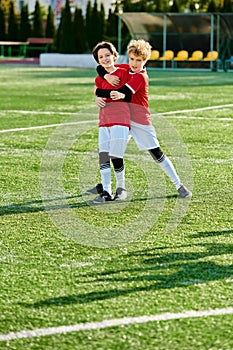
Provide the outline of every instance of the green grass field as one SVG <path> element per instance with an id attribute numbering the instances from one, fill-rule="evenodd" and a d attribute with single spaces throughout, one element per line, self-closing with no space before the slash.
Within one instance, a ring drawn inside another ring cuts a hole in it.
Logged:
<path id="1" fill-rule="evenodd" d="M 233 350 L 233 236 L 232 193 L 233 175 L 232 171 L 233 101 L 233 78 L 231 73 L 149 71 L 150 83 L 149 95 L 152 120 L 162 147 L 173 162 L 182 180 L 193 192 L 193 199 L 178 199 L 174 188 L 147 152 L 139 152 L 132 139 L 129 143 L 125 157 L 127 187 L 129 195 L 125 202 L 94 206 L 84 191 L 99 181 L 97 150 L 98 124 L 98 110 L 94 102 L 93 87 L 95 71 L 90 69 L 25 67 L 0 65 L 0 162 L 1 166 L 0 179 L 1 188 L 0 255 L 1 270 L 0 291 L 0 349 L 39 350 Z"/>

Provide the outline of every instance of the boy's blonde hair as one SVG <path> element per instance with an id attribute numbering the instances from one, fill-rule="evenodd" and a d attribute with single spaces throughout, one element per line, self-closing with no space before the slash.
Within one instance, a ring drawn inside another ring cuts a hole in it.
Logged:
<path id="1" fill-rule="evenodd" d="M 151 54 L 151 46 L 149 43 L 142 39 L 138 39 L 140 40 L 131 40 L 127 48 L 127 50 L 128 54 L 132 53 L 133 54 L 136 56 L 138 56 L 142 57 L 143 61 L 147 61 L 150 58 Z"/>
<path id="2" fill-rule="evenodd" d="M 119 55 L 115 47 L 112 43 L 104 41 L 101 42 L 100 42 L 93 48 L 92 52 L 93 56 L 97 63 L 99 63 L 98 60 L 98 52 L 99 50 L 104 48 L 109 50 L 114 57 L 114 61 L 116 62 L 119 56 Z"/>

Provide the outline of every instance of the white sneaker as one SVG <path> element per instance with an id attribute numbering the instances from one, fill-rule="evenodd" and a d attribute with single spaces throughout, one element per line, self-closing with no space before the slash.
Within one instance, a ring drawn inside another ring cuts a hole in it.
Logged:
<path id="1" fill-rule="evenodd" d="M 120 187 L 116 189 L 116 193 L 114 197 L 114 200 L 125 200 L 127 197 L 127 191 L 123 188 Z"/>
<path id="2" fill-rule="evenodd" d="M 192 192 L 187 189 L 184 185 L 181 185 L 179 189 L 178 188 L 179 197 L 181 198 L 185 198 L 192 197 Z"/>

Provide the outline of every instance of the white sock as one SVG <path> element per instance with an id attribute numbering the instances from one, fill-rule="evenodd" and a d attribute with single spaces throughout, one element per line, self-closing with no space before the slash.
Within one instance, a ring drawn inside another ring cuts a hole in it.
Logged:
<path id="1" fill-rule="evenodd" d="M 107 167 L 109 168 L 101 169 L 100 171 L 101 177 L 101 181 L 103 186 L 103 190 L 108 192 L 110 194 L 112 193 L 111 184 L 111 167 Z"/>
<path id="2" fill-rule="evenodd" d="M 162 169 L 165 173 L 170 179 L 171 181 L 175 186 L 177 190 L 180 188 L 181 184 L 180 179 L 172 163 L 168 157 L 165 157 L 163 161 L 159 162 L 159 164 Z"/>
<path id="3" fill-rule="evenodd" d="M 115 171 L 116 183 L 116 188 L 120 188 L 118 187 L 125 189 L 125 170 L 123 169 L 122 171 L 118 172 Z"/>

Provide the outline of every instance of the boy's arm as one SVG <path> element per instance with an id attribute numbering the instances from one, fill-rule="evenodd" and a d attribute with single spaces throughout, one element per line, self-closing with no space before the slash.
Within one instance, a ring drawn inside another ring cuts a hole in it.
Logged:
<path id="1" fill-rule="evenodd" d="M 98 89 L 96 91 L 96 96 L 100 97 L 104 97 L 111 98 L 115 100 L 119 99 L 123 99 L 126 102 L 130 102 L 131 100 L 132 91 L 125 85 L 118 89 L 114 89 L 110 90 Z M 112 78 L 114 76 L 114 77 L 119 79 L 118 77 L 113 75 L 109 74 L 108 73 L 105 69 L 105 68 L 100 65 L 98 65 L 96 69 L 98 73 L 101 78 L 105 79 L 111 84 L 106 78 L 108 77 Z M 124 94 L 124 97 L 118 95 L 118 98 L 112 98 L 112 96 L 110 94 L 113 90 Z M 124 65 L 127 66 L 129 65 Z"/>
<path id="2" fill-rule="evenodd" d="M 97 88 L 95 92 L 96 96 L 101 97 L 103 97 L 110 98 L 110 94 L 112 90 L 109 90 L 105 89 Z"/>
<path id="3" fill-rule="evenodd" d="M 105 89 L 101 89 L 102 85 L 102 83 L 103 79 L 99 76 L 98 75 L 95 79 L 95 87 L 94 94 L 98 97 L 103 97 L 110 98 L 110 94 L 111 90 L 109 89 L 110 90 Z"/>
<path id="4" fill-rule="evenodd" d="M 117 76 L 113 74 L 109 74 L 105 69 L 105 68 L 100 65 L 98 65 L 96 69 L 99 76 L 104 79 L 110 84 L 114 86 L 115 86 L 119 85 L 120 81 L 120 78 Z"/>
<path id="5" fill-rule="evenodd" d="M 108 90 L 97 88 L 95 92 L 97 97 L 104 97 L 111 98 L 115 100 L 116 99 L 122 99 L 126 102 L 130 102 L 131 100 L 132 92 L 125 84 L 124 86 L 118 89 L 114 90 L 115 89 L 109 90 Z M 111 93 L 112 91 L 116 91 L 124 95 L 124 97 L 119 95 L 118 94 L 118 98 L 112 98 Z"/>

